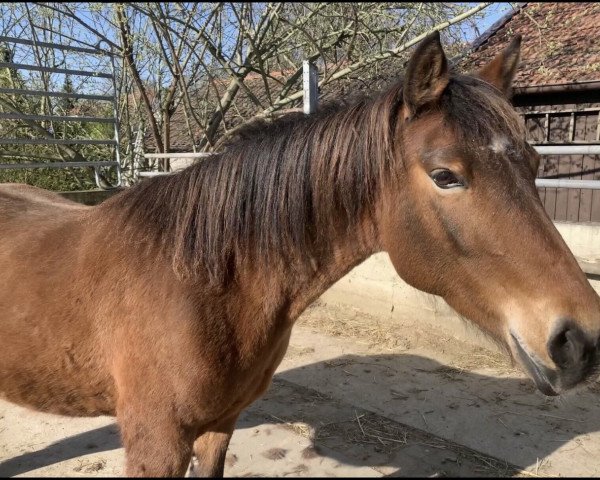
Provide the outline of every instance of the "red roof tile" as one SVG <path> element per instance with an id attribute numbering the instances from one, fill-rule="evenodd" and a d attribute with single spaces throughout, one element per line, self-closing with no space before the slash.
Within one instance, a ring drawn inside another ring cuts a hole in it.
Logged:
<path id="1" fill-rule="evenodd" d="M 577 83 L 600 80 L 600 3 L 584 3 L 551 2 L 547 3 L 527 3 L 458 64 L 461 70 L 475 70 L 489 61 L 502 49 L 506 47 L 515 34 L 521 34 L 523 38 L 521 50 L 521 62 L 514 83 L 516 87 Z"/>

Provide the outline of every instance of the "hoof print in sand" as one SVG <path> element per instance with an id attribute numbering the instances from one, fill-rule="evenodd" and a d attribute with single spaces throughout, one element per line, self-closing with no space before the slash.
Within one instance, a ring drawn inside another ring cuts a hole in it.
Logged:
<path id="1" fill-rule="evenodd" d="M 283 459 L 286 455 L 287 454 L 287 450 L 286 449 L 276 448 L 272 448 L 262 453 L 262 456 L 268 459 L 273 460 L 278 460 Z"/>

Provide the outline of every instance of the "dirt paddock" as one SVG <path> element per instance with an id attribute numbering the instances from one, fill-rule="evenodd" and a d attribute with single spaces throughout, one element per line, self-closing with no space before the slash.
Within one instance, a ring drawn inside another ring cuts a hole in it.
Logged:
<path id="1" fill-rule="evenodd" d="M 510 364 L 505 355 L 462 341 L 410 318 L 386 324 L 350 308 L 340 309 L 318 302 L 304 314 L 293 332 L 291 345 L 267 395 L 248 409 L 239 420 L 227 457 L 225 476 L 592 476 L 600 476 L 600 397 L 596 385 L 559 399 L 546 398 L 535 390 L 531 382 Z M 123 455 L 117 427 L 111 417 L 77 419 L 41 414 L 0 401 L 0 476 L 113 476 L 123 474 Z"/>

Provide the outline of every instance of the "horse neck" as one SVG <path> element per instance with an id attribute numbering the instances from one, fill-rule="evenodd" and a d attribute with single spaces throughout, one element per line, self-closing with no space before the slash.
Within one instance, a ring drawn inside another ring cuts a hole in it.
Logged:
<path id="1" fill-rule="evenodd" d="M 364 143 L 378 144 L 360 138 L 359 155 L 350 146 L 341 148 L 332 138 L 331 132 L 327 132 L 328 141 L 322 142 L 311 139 L 305 150 L 313 154 L 306 161 L 313 165 L 311 191 L 320 193 L 315 194 L 314 213 L 311 217 L 312 227 L 318 230 L 315 236 L 305 248 L 291 244 L 286 260 L 275 257 L 249 276 L 256 279 L 255 285 L 263 285 L 263 287 L 249 287 L 261 292 L 261 298 L 274 297 L 274 308 L 285 308 L 287 319 L 295 320 L 305 308 L 354 267 L 376 252 L 382 250 L 379 238 L 378 218 L 383 192 L 381 182 L 380 171 L 375 169 L 381 163 L 373 164 L 366 162 L 348 174 L 332 174 L 338 167 L 351 169 L 351 165 L 342 160 L 362 161 L 363 157 L 382 158 L 382 152 L 374 147 L 365 148 Z M 362 210 L 355 219 L 345 209 L 344 200 L 348 201 L 348 192 L 352 192 L 368 205 L 355 209 Z M 332 119 L 338 122 L 349 121 L 347 112 L 343 111 Z M 370 138 L 383 133 L 380 126 Z M 364 187 L 363 183 L 370 182 L 371 188 Z M 360 112 L 363 116 L 369 114 L 367 105 L 367 112 Z M 303 199 L 297 200 L 294 204 L 300 204 Z M 382 145 L 386 139 L 378 139 Z M 319 185 L 314 181 L 323 181 Z M 252 271 L 252 265 L 246 265 Z M 310 262 L 305 262 L 308 255 Z"/>
<path id="2" fill-rule="evenodd" d="M 366 217 L 361 221 L 356 223 L 349 227 L 341 229 L 338 235 L 331 235 L 321 239 L 316 253 L 311 260 L 311 267 L 296 271 L 283 271 L 283 281 L 288 283 L 286 290 L 287 303 L 289 307 L 287 317 L 293 321 L 315 300 L 353 268 L 373 254 L 381 250 L 378 237 L 376 223 L 371 219 Z"/>

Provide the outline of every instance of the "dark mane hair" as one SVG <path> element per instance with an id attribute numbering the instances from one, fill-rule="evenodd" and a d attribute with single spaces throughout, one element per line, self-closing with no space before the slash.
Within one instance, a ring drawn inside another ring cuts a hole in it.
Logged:
<path id="1" fill-rule="evenodd" d="M 124 225 L 142 225 L 171 257 L 176 273 L 192 275 L 204 274 L 215 284 L 227 282 L 232 266 L 242 259 L 251 259 L 258 263 L 278 259 L 309 262 L 317 237 L 328 236 L 334 219 L 349 227 L 373 209 L 380 187 L 394 165 L 402 160 L 395 151 L 396 120 L 402 101 L 402 83 L 397 83 L 378 96 L 358 100 L 349 105 L 328 105 L 314 115 L 290 114 L 269 123 L 251 125 L 238 133 L 238 140 L 229 144 L 223 153 L 213 155 L 178 173 L 143 181 L 120 195 Z M 521 134 L 517 116 L 508 103 L 492 86 L 475 78 L 452 74 L 441 103 L 442 112 L 458 134 L 470 141 L 488 144 L 495 134 L 504 132 L 510 138 Z"/>

